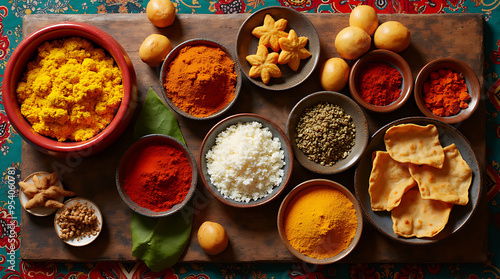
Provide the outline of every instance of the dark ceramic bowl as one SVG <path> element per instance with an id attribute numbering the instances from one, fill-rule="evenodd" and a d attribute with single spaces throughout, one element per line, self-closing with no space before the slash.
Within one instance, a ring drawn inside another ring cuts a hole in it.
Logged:
<path id="1" fill-rule="evenodd" d="M 268 203 L 277 198 L 285 188 L 291 176 L 293 165 L 293 153 L 288 140 L 285 134 L 275 123 L 264 117 L 255 114 L 247 113 L 233 115 L 222 120 L 213 127 L 207 134 L 204 139 L 200 148 L 199 159 L 199 163 L 202 181 L 210 193 L 221 202 L 227 205 L 240 208 L 247 208 L 254 207 Z M 261 123 L 263 128 L 267 127 L 273 135 L 273 138 L 278 138 L 281 143 L 281 148 L 284 152 L 284 160 L 285 164 L 283 168 L 284 174 L 281 183 L 273 188 L 272 192 L 266 196 L 257 200 L 252 200 L 248 202 L 238 201 L 224 196 L 211 181 L 210 176 L 207 170 L 206 153 L 215 145 L 215 141 L 218 135 L 229 127 L 238 123 L 254 122 L 253 121 Z"/>
<path id="2" fill-rule="evenodd" d="M 80 157 L 89 156 L 102 150 L 115 141 L 122 133 L 130 122 L 135 110 L 137 97 L 137 85 L 136 74 L 131 61 L 123 47 L 111 36 L 98 28 L 88 24 L 76 22 L 62 22 L 39 29 L 25 38 L 14 51 L 7 64 L 5 72 L 2 97 L 7 116 L 14 127 L 25 141 L 41 152 L 57 157 L 74 156 Z M 26 70 L 26 66 L 36 55 L 38 47 L 45 42 L 71 36 L 77 36 L 87 39 L 107 51 L 114 59 L 122 73 L 124 89 L 124 94 L 119 108 L 110 124 L 95 136 L 87 140 L 78 142 L 61 142 L 41 135 L 35 132 L 29 122 L 21 115 L 20 108 L 16 95 L 16 87 Z"/>
<path id="3" fill-rule="evenodd" d="M 478 202 L 481 196 L 482 186 L 482 171 L 476 156 L 470 145 L 469 141 L 456 129 L 450 125 L 432 118 L 420 117 L 409 117 L 394 121 L 381 128 L 373 135 L 364 155 L 359 162 L 356 170 L 354 179 L 356 196 L 363 210 L 364 214 L 372 225 L 383 234 L 401 243 L 420 245 L 435 243 L 447 238 L 461 229 L 468 221 L 476 210 Z M 376 151 L 381 150 L 385 150 L 384 137 L 386 131 L 392 126 L 409 123 L 425 126 L 425 125 L 432 124 L 436 126 L 439 132 L 439 139 L 442 146 L 447 146 L 454 143 L 459 150 L 463 158 L 472 170 L 473 174 L 472 181 L 469 190 L 469 203 L 464 206 L 454 205 L 450 214 L 448 222 L 443 230 L 435 236 L 430 238 L 418 238 L 414 237 L 408 238 L 400 237 L 393 232 L 393 223 L 391 217 L 391 212 L 385 211 L 372 211 L 369 191 L 369 180 L 372 168 L 372 154 Z"/>
<path id="4" fill-rule="evenodd" d="M 361 208 L 355 197 L 349 190 L 339 183 L 325 179 L 314 179 L 303 182 L 291 190 L 291 191 L 284 199 L 280 206 L 278 214 L 277 223 L 278 231 L 281 239 L 289 251 L 300 260 L 308 263 L 321 265 L 334 263 L 346 257 L 355 248 L 361 237 L 363 226 L 363 218 Z M 313 187 L 317 187 L 320 186 L 327 186 L 344 194 L 352 203 L 356 212 L 357 220 L 357 229 L 353 239 L 347 248 L 336 255 L 332 257 L 324 259 L 316 259 L 300 253 L 290 243 L 285 234 L 285 216 L 287 212 L 287 208 L 292 200 L 302 191 Z"/>
<path id="5" fill-rule="evenodd" d="M 395 111 L 405 104 L 410 97 L 413 89 L 413 78 L 411 69 L 407 62 L 397 53 L 387 50 L 378 49 L 369 52 L 359 58 L 353 66 L 352 66 L 349 78 L 349 86 L 350 92 L 354 100 L 360 105 L 366 109 L 374 112 L 385 113 Z M 382 62 L 387 63 L 398 70 L 402 77 L 401 93 L 399 98 L 390 104 L 383 106 L 373 105 L 362 98 L 359 88 L 359 84 L 360 74 L 367 65 L 376 62 Z"/>
<path id="6" fill-rule="evenodd" d="M 480 100 L 481 88 L 476 74 L 468 65 L 461 61 L 453 58 L 440 58 L 427 63 L 419 72 L 415 81 L 414 94 L 415 100 L 419 109 L 425 116 L 436 119 L 449 124 L 452 124 L 460 122 L 466 119 L 476 111 Z M 469 95 L 472 96 L 467 108 L 461 110 L 458 114 L 451 116 L 438 116 L 433 113 L 426 106 L 423 99 L 423 87 L 429 78 L 430 73 L 440 70 L 441 69 L 450 69 L 455 72 L 462 74 L 467 85 Z"/>
<path id="7" fill-rule="evenodd" d="M 320 174 L 333 174 L 341 172 L 351 167 L 358 162 L 368 143 L 369 135 L 367 120 L 361 108 L 350 98 L 340 93 L 326 91 L 322 91 L 308 95 L 298 102 L 291 111 L 288 117 L 286 131 L 296 159 L 302 166 L 311 171 Z M 295 139 L 297 134 L 296 127 L 305 109 L 323 102 L 340 106 L 346 114 L 351 115 L 356 129 L 355 143 L 347 157 L 338 161 L 332 166 L 322 165 L 311 160 L 298 148 Z"/>
<path id="8" fill-rule="evenodd" d="M 240 92 L 242 79 L 241 76 L 241 72 L 238 64 L 235 60 L 234 55 L 229 50 L 219 43 L 215 41 L 207 39 L 193 39 L 185 41 L 177 46 L 171 51 L 163 62 L 161 69 L 161 74 L 160 81 L 162 85 L 161 89 L 165 99 L 170 108 L 180 115 L 187 118 L 197 120 L 206 120 L 216 118 L 220 116 L 230 109 L 236 101 L 238 97 Z M 190 46 L 195 46 L 198 45 L 205 45 L 219 48 L 224 51 L 227 56 L 234 62 L 234 70 L 237 75 L 237 80 L 235 86 L 235 96 L 233 100 L 223 108 L 215 113 L 205 117 L 199 117 L 187 112 L 186 112 L 177 106 L 175 104 L 171 99 L 167 97 L 168 92 L 166 90 L 163 85 L 166 77 L 166 72 L 169 66 L 183 48 Z"/>
<path id="9" fill-rule="evenodd" d="M 121 159 L 121 160 L 116 172 L 116 185 L 121 198 L 133 211 L 142 215 L 150 217 L 165 217 L 177 212 L 187 205 L 194 193 L 196 188 L 198 171 L 196 163 L 192 154 L 186 146 L 176 139 L 170 136 L 158 134 L 152 134 L 143 137 L 133 144 L 126 152 Z M 188 161 L 191 168 L 192 179 L 189 192 L 181 203 L 175 205 L 169 210 L 158 212 L 153 211 L 139 205 L 128 196 L 124 188 L 123 181 L 125 178 L 125 170 L 131 156 L 138 150 L 145 146 L 152 144 L 153 143 L 157 143 L 172 146 L 181 151 Z"/>
<path id="10" fill-rule="evenodd" d="M 320 46 L 319 37 L 313 24 L 304 14 L 287 7 L 268 7 L 260 10 L 249 16 L 242 24 L 238 32 L 236 40 L 236 54 L 241 69 L 247 78 L 256 85 L 262 88 L 270 90 L 284 90 L 292 88 L 302 83 L 312 74 L 318 63 L 320 52 Z M 253 78 L 249 77 L 249 73 L 251 66 L 246 59 L 247 55 L 255 54 L 260 40 L 252 34 L 252 30 L 256 27 L 263 25 L 266 14 L 270 14 L 276 21 L 282 18 L 287 19 L 287 26 L 285 30 L 288 33 L 292 28 L 297 34 L 298 37 L 303 36 L 309 38 L 306 47 L 312 55 L 308 58 L 300 61 L 300 65 L 297 71 L 291 70 L 289 66 L 285 64 L 277 66 L 281 69 L 282 77 L 278 78 L 271 78 L 268 84 L 263 83 L 261 78 Z"/>

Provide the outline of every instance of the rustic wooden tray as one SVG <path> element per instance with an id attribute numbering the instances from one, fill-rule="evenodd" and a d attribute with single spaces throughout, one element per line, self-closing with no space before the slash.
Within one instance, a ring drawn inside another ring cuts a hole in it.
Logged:
<path id="1" fill-rule="evenodd" d="M 131 254 L 130 211 L 118 196 L 114 180 L 115 169 L 122 154 L 131 143 L 130 127 L 115 145 L 94 156 L 83 160 L 73 159 L 56 159 L 40 153 L 23 142 L 22 163 L 23 178 L 36 170 L 57 171 L 61 173 L 65 187 L 74 191 L 80 196 L 90 198 L 101 208 L 104 218 L 103 231 L 97 240 L 86 247 L 76 248 L 64 244 L 57 236 L 53 227 L 53 216 L 41 218 L 22 212 L 22 232 L 21 255 L 24 260 L 84 261 L 109 260 L 132 261 L 136 260 Z M 198 186 L 199 194 L 195 201 L 196 209 L 192 237 L 187 250 L 181 260 L 185 262 L 289 262 L 297 260 L 286 249 L 279 237 L 276 225 L 277 211 L 285 193 L 274 202 L 260 208 L 248 209 L 237 209 L 226 206 L 208 194 L 200 182 Z M 145 14 L 108 14 L 104 15 L 29 15 L 24 18 L 23 32 L 25 36 L 46 25 L 68 20 L 91 23 L 112 35 L 126 50 L 134 63 L 139 85 L 139 102 L 143 101 L 150 87 L 160 94 L 159 70 L 150 68 L 138 58 L 138 49 L 144 38 L 152 33 L 163 33 L 170 39 L 174 46 L 188 39 L 201 37 L 216 40 L 234 51 L 236 34 L 241 24 L 249 14 L 227 15 L 204 15 L 178 14 L 174 26 L 158 29 L 148 21 Z M 393 15 L 380 14 L 380 21 L 397 20 L 407 25 L 412 32 L 412 45 L 401 54 L 409 62 L 415 78 L 421 66 L 433 59 L 450 56 L 464 61 L 472 67 L 483 85 L 483 18 L 478 14 L 416 15 L 397 14 Z M 478 210 L 466 227 L 450 238 L 434 245 L 418 246 L 400 244 L 382 235 L 366 221 L 361 241 L 352 254 L 345 258 L 343 262 L 415 262 L 484 262 L 487 258 L 487 215 L 485 194 L 482 196 Z M 305 83 L 289 91 L 273 92 L 260 89 L 245 79 L 240 97 L 235 106 L 226 115 L 242 112 L 254 112 L 274 120 L 284 130 L 287 117 L 294 104 L 307 94 L 321 90 L 318 76 L 319 68 Z M 328 58 L 336 55 L 334 44 L 335 35 L 348 24 L 348 14 L 307 14 L 315 26 L 320 37 L 321 48 L 320 65 Z M 222 254 L 212 257 L 203 253 L 196 240 L 196 232 L 203 220 L 215 220 L 226 228 L 230 238 L 229 248 Z M 481 169 L 485 170 L 485 95 L 483 91 L 481 101 L 477 111 L 470 119 L 455 126 L 469 139 L 481 163 Z M 219 119 L 208 121 L 196 121 L 185 119 L 179 116 L 178 120 L 190 150 L 197 157 L 202 139 L 208 131 Z M 402 117 L 420 115 L 412 98 L 405 106 L 396 112 L 387 114 L 367 113 L 370 135 L 386 123 Z M 286 192 L 299 183 L 310 178 L 324 177 L 341 183 L 353 191 L 354 168 L 338 175 L 320 176 L 309 172 L 295 163 L 293 176 Z"/>

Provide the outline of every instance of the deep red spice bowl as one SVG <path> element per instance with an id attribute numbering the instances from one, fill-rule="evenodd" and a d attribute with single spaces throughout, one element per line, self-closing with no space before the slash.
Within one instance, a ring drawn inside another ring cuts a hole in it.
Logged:
<path id="1" fill-rule="evenodd" d="M 386 113 L 394 111 L 404 105 L 411 95 L 413 88 L 413 78 L 411 68 L 404 58 L 403 58 L 398 54 L 389 50 L 377 49 L 367 53 L 358 59 L 351 69 L 349 79 L 349 86 L 350 92 L 354 100 L 361 106 L 370 111 L 382 113 Z M 383 106 L 374 105 L 364 100 L 359 89 L 360 79 L 360 74 L 362 71 L 369 63 L 381 62 L 386 63 L 398 70 L 402 77 L 401 93 L 398 99 L 390 104 Z"/>
<path id="2" fill-rule="evenodd" d="M 121 45 L 111 36 L 97 27 L 88 24 L 68 21 L 55 24 L 40 29 L 25 38 L 14 51 L 9 59 L 5 71 L 3 82 L 3 103 L 10 122 L 26 142 L 38 150 L 52 156 L 63 157 L 69 156 L 74 157 L 86 157 L 101 151 L 117 139 L 128 125 L 134 113 L 137 97 L 137 79 L 133 65 L 128 55 Z M 36 55 L 38 47 L 45 42 L 72 36 L 77 36 L 87 39 L 108 52 L 114 59 L 121 71 L 124 88 L 124 94 L 119 108 L 110 124 L 98 134 L 88 140 L 77 142 L 60 142 L 54 139 L 36 133 L 29 122 L 22 116 L 16 94 L 16 87 L 26 70 L 26 66 Z"/>
<path id="3" fill-rule="evenodd" d="M 122 157 L 116 172 L 116 185 L 121 198 L 133 211 L 142 215 L 150 217 L 165 217 L 177 212 L 185 207 L 193 195 L 196 188 L 198 171 L 196 162 L 192 154 L 186 146 L 176 139 L 170 136 L 158 134 L 153 134 L 142 137 L 129 148 Z M 182 202 L 175 205 L 169 210 L 157 212 L 141 206 L 132 200 L 125 190 L 124 187 L 124 182 L 126 175 L 126 167 L 127 165 L 133 157 L 132 155 L 141 149 L 152 144 L 159 144 L 167 146 L 171 146 L 181 151 L 189 163 L 191 170 L 191 182 L 189 190 Z"/>
<path id="4" fill-rule="evenodd" d="M 466 63 L 454 58 L 440 58 L 429 62 L 420 70 L 415 80 L 414 97 L 417 105 L 421 112 L 426 116 L 450 124 L 454 124 L 464 120 L 474 113 L 478 106 L 480 100 L 481 88 L 478 78 L 474 71 Z M 467 85 L 468 92 L 471 98 L 467 108 L 452 116 L 440 116 L 436 115 L 426 107 L 423 95 L 423 86 L 429 78 L 429 75 L 433 72 L 440 70 L 441 69 L 450 69 L 455 72 L 462 74 Z"/>

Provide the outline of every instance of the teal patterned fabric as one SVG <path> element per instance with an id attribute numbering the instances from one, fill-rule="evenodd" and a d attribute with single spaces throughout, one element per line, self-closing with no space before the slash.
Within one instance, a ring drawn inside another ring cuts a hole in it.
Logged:
<path id="1" fill-rule="evenodd" d="M 500 197 L 497 193 L 500 188 L 500 109 L 498 72 L 500 72 L 500 0 L 481 1 L 477 0 L 436 0 L 432 1 L 376 0 L 355 1 L 343 0 L 173 0 L 178 13 L 209 14 L 236 13 L 250 13 L 268 6 L 287 6 L 303 12 L 316 13 L 349 13 L 353 6 L 363 3 L 375 7 L 379 13 L 429 14 L 434 13 L 483 13 L 485 20 L 485 43 L 484 80 L 485 90 L 491 93 L 486 101 L 487 131 L 486 135 L 487 153 L 487 163 L 486 187 L 488 198 L 488 216 L 483 217 L 488 220 L 488 262 L 481 264 L 369 264 L 362 263 L 319 266 L 303 264 L 265 263 L 237 264 L 178 264 L 173 267 L 158 273 L 153 273 L 142 263 L 101 262 L 97 263 L 57 263 L 25 262 L 21 260 L 19 250 L 22 231 L 20 224 L 21 207 L 19 203 L 17 182 L 21 179 L 20 169 L 21 159 L 21 138 L 10 125 L 0 101 L 0 172 L 2 173 L 0 187 L 0 278 L 224 278 L 228 279 L 237 278 L 389 278 L 500 278 L 500 272 Z M 22 39 L 22 16 L 29 14 L 73 14 L 144 13 L 148 0 L 1 0 L 0 5 L 0 91 L 3 83 L 3 73 L 10 55 Z"/>

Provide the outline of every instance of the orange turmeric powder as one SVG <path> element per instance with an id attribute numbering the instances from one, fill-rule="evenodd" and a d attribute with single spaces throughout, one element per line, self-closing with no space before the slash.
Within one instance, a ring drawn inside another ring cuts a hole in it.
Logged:
<path id="1" fill-rule="evenodd" d="M 167 93 L 167 97 L 178 107 L 184 111 L 191 114 L 196 117 L 204 117 L 212 115 L 222 109 L 235 98 L 235 88 L 237 76 L 234 69 L 234 63 L 226 54 L 223 50 L 218 47 L 203 45 L 195 45 L 193 46 L 187 46 L 180 50 L 177 56 L 166 69 L 164 84 L 163 85 Z"/>
<path id="2" fill-rule="evenodd" d="M 304 190 L 295 196 L 288 206 L 285 215 L 284 227 L 286 236 L 289 241 L 291 246 L 301 253 L 315 259 L 323 259 L 332 257 L 338 254 L 347 248 L 353 240 L 357 230 L 357 216 L 353 203 L 341 192 L 335 189 L 325 186 L 318 185 Z"/>
<path id="3" fill-rule="evenodd" d="M 423 86 L 424 102 L 427 108 L 431 110 L 434 115 L 441 116 L 453 116 L 460 112 L 460 110 L 468 107 L 468 103 L 471 98 L 468 92 L 467 85 L 461 73 L 454 72 L 450 69 L 441 69 L 431 73 L 428 80 Z"/>

